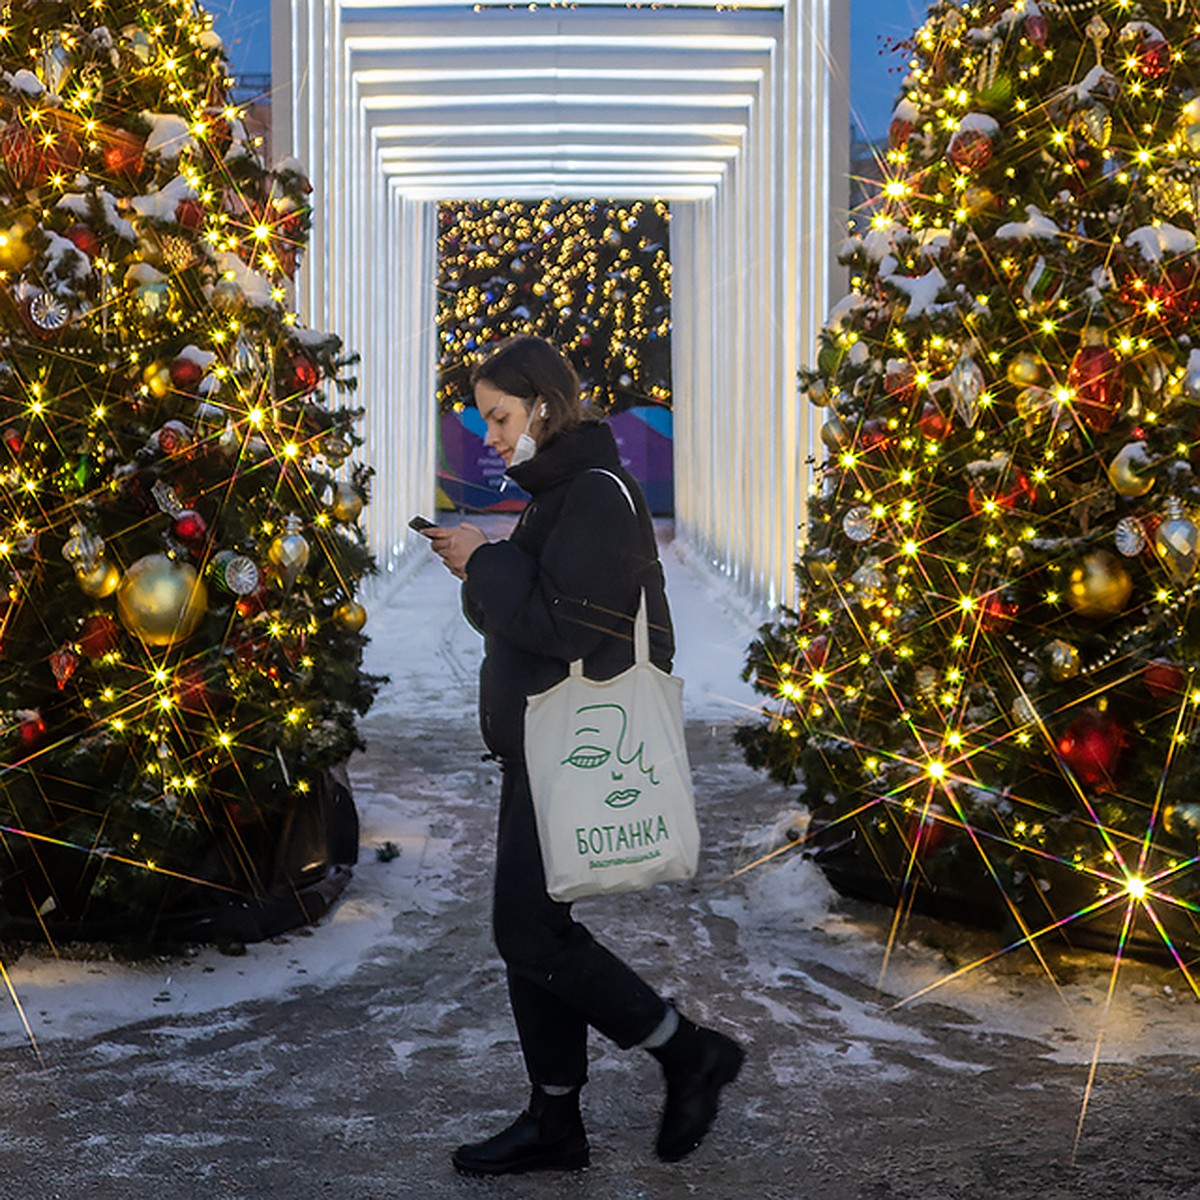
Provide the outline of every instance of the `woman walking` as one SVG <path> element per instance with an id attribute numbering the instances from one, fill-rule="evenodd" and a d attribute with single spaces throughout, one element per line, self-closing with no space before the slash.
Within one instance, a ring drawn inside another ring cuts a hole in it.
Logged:
<path id="1" fill-rule="evenodd" d="M 571 661 L 582 659 L 588 678 L 610 679 L 633 664 L 633 623 L 644 588 L 650 625 L 651 661 L 669 672 L 675 645 L 651 520 L 636 482 L 622 468 L 609 426 L 584 418 L 575 371 L 551 344 L 536 337 L 517 337 L 501 344 L 472 374 L 475 401 L 488 429 L 487 441 L 505 461 L 509 476 L 533 497 L 509 539 L 493 543 L 473 524 L 424 531 L 448 568 L 464 582 L 464 611 L 486 641 L 480 688 L 482 736 L 503 769 L 492 921 L 496 943 L 507 969 L 509 997 L 532 1090 L 528 1108 L 500 1134 L 455 1150 L 452 1163 L 463 1173 L 487 1175 L 585 1167 L 590 1153 L 579 1107 L 580 1089 L 587 1079 L 587 1029 L 594 1028 L 623 1048 L 642 1046 L 661 1062 L 667 1089 L 655 1150 L 664 1161 L 680 1160 L 700 1144 L 717 1113 L 719 1093 L 739 1072 L 745 1053 L 731 1038 L 689 1022 L 573 918 L 570 906 L 547 895 L 524 755 L 525 698 L 545 690 L 566 677 Z"/>

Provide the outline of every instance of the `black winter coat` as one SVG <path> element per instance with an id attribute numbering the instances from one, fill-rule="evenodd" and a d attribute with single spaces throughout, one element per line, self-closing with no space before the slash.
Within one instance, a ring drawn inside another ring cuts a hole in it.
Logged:
<path id="1" fill-rule="evenodd" d="M 484 740 L 493 754 L 504 760 L 522 760 L 525 700 L 564 679 L 572 660 L 583 658 L 585 676 L 603 681 L 620 673 L 633 663 L 633 628 L 642 587 L 646 590 L 652 662 L 667 672 L 672 666 L 674 639 L 651 519 L 638 484 L 621 467 L 616 443 L 607 424 L 587 422 L 562 432 L 540 449 L 534 458 L 512 469 L 509 475 L 532 496 L 509 540 L 481 546 L 469 559 L 463 591 L 465 615 L 486 638 L 480 686 L 480 719 Z M 636 504 L 636 516 L 617 481 L 597 468 L 614 473 L 622 480 Z"/>

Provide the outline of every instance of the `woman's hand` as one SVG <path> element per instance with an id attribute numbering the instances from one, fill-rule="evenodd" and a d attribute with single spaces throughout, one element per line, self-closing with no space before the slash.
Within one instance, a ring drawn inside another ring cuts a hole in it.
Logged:
<path id="1" fill-rule="evenodd" d="M 467 564 L 471 556 L 479 547 L 489 543 L 485 534 L 476 526 L 470 523 L 463 523 L 452 528 L 432 528 L 421 531 L 423 536 L 429 539 L 433 549 L 442 559 L 447 568 L 459 579 L 465 579 Z"/>

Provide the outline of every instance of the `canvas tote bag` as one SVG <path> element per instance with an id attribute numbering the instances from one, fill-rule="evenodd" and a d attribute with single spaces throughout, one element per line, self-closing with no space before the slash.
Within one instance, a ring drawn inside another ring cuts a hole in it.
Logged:
<path id="1" fill-rule="evenodd" d="M 586 679 L 580 659 L 571 664 L 568 676 L 546 691 L 528 698 L 525 727 L 525 751 L 548 892 L 555 900 L 570 901 L 586 896 L 643 889 L 661 882 L 690 878 L 696 871 L 700 845 L 690 768 L 685 744 L 682 702 L 683 681 L 660 670 L 650 661 L 648 621 L 643 590 L 634 631 L 635 662 L 629 669 L 606 682 Z M 613 476 L 631 502 L 623 483 Z"/>

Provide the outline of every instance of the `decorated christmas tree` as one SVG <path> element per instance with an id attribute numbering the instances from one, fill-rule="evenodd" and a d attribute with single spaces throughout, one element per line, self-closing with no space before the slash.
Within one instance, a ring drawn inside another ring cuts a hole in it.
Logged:
<path id="1" fill-rule="evenodd" d="M 252 936 L 317 912 L 329 897 L 331 867 L 354 858 L 353 807 L 328 774 L 360 744 L 355 721 L 370 703 L 376 682 L 360 672 L 364 611 L 354 593 L 371 562 L 359 524 L 369 472 L 347 463 L 356 445 L 355 411 L 335 402 L 344 366 L 337 337 L 302 328 L 288 308 L 289 285 L 309 227 L 308 182 L 293 160 L 268 169 L 228 95 L 228 67 L 209 18 L 188 0 L 151 6 L 118 0 L 6 3 L 0 36 L 0 565 L 4 588 L 0 651 L 0 931 L 10 934 Z"/>
<path id="2" fill-rule="evenodd" d="M 635 405 L 668 405 L 670 400 L 670 269 L 668 247 L 669 210 L 664 202 L 546 201 L 535 204 L 515 201 L 441 205 L 439 212 L 439 400 L 444 409 L 470 400 L 469 371 L 492 344 L 511 334 L 532 333 L 551 339 L 565 351 L 579 374 L 584 397 L 598 411 L 617 411 Z"/>
<path id="3" fill-rule="evenodd" d="M 740 731 L 748 758 L 782 780 L 799 780 L 814 816 L 809 846 L 833 880 L 848 891 L 1011 927 L 1023 942 L 1056 931 L 1071 940 L 1141 946 L 1187 957 L 1200 945 L 1200 675 L 1200 325 L 1200 259 L 1195 232 L 1200 191 L 1200 8 L 1177 0 L 1078 0 L 959 4 L 938 0 L 911 44 L 910 70 L 891 124 L 883 190 L 861 230 L 844 245 L 853 290 L 831 313 L 805 392 L 827 412 L 799 573 L 799 600 L 751 646 L 747 673 L 766 696 L 766 721 Z"/>

